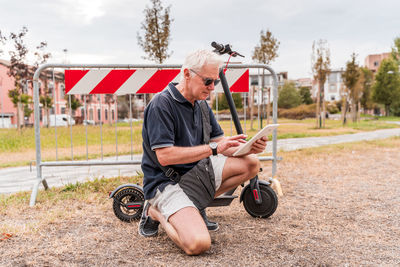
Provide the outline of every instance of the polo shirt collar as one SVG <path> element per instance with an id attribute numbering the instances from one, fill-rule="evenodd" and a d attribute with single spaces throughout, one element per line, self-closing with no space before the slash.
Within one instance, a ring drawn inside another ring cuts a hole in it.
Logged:
<path id="1" fill-rule="evenodd" d="M 188 104 L 192 105 L 180 92 L 176 87 L 177 83 L 172 83 L 171 81 L 168 86 L 168 90 L 174 100 L 181 103 L 190 103 Z M 196 99 L 195 102 L 195 107 L 198 101 Z"/>

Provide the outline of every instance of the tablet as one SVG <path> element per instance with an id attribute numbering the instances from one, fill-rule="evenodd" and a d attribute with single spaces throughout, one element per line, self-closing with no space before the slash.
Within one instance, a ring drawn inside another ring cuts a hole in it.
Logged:
<path id="1" fill-rule="evenodd" d="M 270 124 L 266 126 L 261 130 L 253 137 L 247 142 L 239 146 L 239 149 L 232 155 L 235 156 L 241 156 L 249 152 L 251 149 L 252 144 L 262 137 L 264 136 L 268 136 L 269 134 L 270 133 L 280 125 L 278 124 Z"/>

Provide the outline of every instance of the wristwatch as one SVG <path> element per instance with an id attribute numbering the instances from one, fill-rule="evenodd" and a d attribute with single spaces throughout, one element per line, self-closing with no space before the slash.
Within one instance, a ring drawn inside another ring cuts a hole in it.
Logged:
<path id="1" fill-rule="evenodd" d="M 215 156 L 218 154 L 217 151 L 218 144 L 215 142 L 210 142 L 209 145 L 212 151 L 212 154 Z"/>

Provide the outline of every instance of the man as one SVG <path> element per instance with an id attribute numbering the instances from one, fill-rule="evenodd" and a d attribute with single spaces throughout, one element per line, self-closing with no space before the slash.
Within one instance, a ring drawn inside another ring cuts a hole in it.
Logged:
<path id="1" fill-rule="evenodd" d="M 153 236 L 157 234 L 160 223 L 172 241 L 189 255 L 197 255 L 210 249 L 211 241 L 208 229 L 213 230 L 218 228 L 217 224 L 208 221 L 204 209 L 211 199 L 220 195 L 234 188 L 257 175 L 259 168 L 259 159 L 254 154 L 265 151 L 267 138 L 262 138 L 253 144 L 251 151 L 246 155 L 239 157 L 232 156 L 240 144 L 244 142 L 245 135 L 238 135 L 230 137 L 225 137 L 210 108 L 204 100 L 208 97 L 218 83 L 219 71 L 222 64 L 221 58 L 213 52 L 205 50 L 199 50 L 187 56 L 181 70 L 181 80 L 177 85 L 169 84 L 167 88 L 153 98 L 144 113 L 143 138 L 144 153 L 142 163 L 142 169 L 144 173 L 144 189 L 146 201 L 139 227 L 139 233 L 143 236 Z"/>

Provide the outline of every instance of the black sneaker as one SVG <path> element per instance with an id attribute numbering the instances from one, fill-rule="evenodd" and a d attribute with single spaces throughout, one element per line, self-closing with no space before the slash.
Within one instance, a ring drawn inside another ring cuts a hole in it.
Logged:
<path id="1" fill-rule="evenodd" d="M 157 235 L 158 233 L 159 222 L 152 219 L 151 217 L 147 215 L 150 204 L 146 201 L 139 224 L 139 226 L 138 231 L 141 236 L 147 237 L 151 237 Z"/>
<path id="2" fill-rule="evenodd" d="M 208 230 L 211 231 L 217 231 L 219 228 L 219 226 L 217 222 L 213 222 L 208 220 L 205 209 L 199 211 L 206 225 Z"/>

